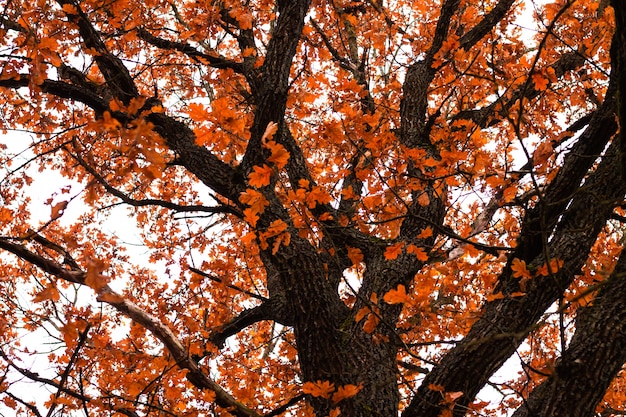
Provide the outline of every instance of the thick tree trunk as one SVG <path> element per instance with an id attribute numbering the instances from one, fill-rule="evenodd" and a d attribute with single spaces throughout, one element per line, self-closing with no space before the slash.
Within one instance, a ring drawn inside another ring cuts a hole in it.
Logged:
<path id="1" fill-rule="evenodd" d="M 327 416 L 333 408 L 339 407 L 344 416 L 383 416 L 396 415 L 399 399 L 397 385 L 396 346 L 386 335 L 380 339 L 363 331 L 361 323 L 355 323 L 352 312 L 341 301 L 321 259 L 308 242 L 296 239 L 285 252 L 291 252 L 294 257 L 273 257 L 273 262 L 280 272 L 281 287 L 291 313 L 301 371 L 304 381 L 333 383 L 336 389 L 346 385 L 362 387 L 357 395 L 338 402 L 331 397 L 310 397 L 317 416 Z M 390 330 L 386 329 L 385 333 L 390 334 Z"/>

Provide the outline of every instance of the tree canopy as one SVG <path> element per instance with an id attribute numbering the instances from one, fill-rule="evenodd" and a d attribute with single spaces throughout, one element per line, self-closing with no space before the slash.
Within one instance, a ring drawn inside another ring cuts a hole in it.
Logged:
<path id="1" fill-rule="evenodd" d="M 626 12 L 620 0 L 424 0 L 245 0 L 0 0 L 0 166 L 0 408 L 23 416 L 383 416 L 422 417 L 478 415 L 549 416 L 606 416 L 626 413 L 626 377 L 620 374 L 626 358 L 626 225 L 626 140 L 618 128 L 626 122 Z"/>

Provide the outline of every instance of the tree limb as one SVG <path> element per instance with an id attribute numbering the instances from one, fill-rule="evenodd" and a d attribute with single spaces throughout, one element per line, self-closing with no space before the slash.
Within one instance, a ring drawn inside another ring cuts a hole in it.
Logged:
<path id="1" fill-rule="evenodd" d="M 208 376 L 190 356 L 187 350 L 170 328 L 135 304 L 114 291 L 106 284 L 98 290 L 98 299 L 110 305 L 150 332 L 163 343 L 180 368 L 188 370 L 187 378 L 195 386 L 200 389 L 210 389 L 216 393 L 216 402 L 222 407 L 230 409 L 233 414 L 239 417 L 261 417 L 258 413 L 238 401 L 218 384 Z M 0 247 L 37 266 L 46 272 L 64 280 L 84 285 L 87 274 L 83 271 L 69 271 L 55 261 L 49 260 L 28 250 L 24 246 L 12 243 L 3 238 L 0 241 Z M 64 389 L 57 384 L 58 389 Z"/>
<path id="2" fill-rule="evenodd" d="M 140 38 L 152 45 L 160 49 L 176 51 L 180 52 L 198 62 L 204 64 L 208 63 L 209 66 L 220 69 L 229 68 L 240 74 L 244 74 L 244 66 L 240 63 L 234 62 L 222 57 L 204 53 L 199 51 L 189 44 L 180 42 L 172 41 L 152 35 L 149 31 L 144 28 L 138 28 L 137 33 Z"/>

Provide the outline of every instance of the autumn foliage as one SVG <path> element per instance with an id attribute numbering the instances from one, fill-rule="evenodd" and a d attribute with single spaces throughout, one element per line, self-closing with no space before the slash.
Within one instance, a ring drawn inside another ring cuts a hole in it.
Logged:
<path id="1" fill-rule="evenodd" d="M 626 12 L 620 0 L 386 0 L 144 0 L 0 0 L 0 398 L 0 413 L 28 416 L 421 416 L 603 416 L 626 413 L 626 380 L 621 371 L 626 359 L 626 227 L 626 139 L 619 129 L 626 124 Z"/>

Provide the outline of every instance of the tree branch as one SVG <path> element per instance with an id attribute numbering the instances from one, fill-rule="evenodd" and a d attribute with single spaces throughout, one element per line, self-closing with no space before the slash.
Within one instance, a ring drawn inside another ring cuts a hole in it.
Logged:
<path id="1" fill-rule="evenodd" d="M 78 26 L 80 34 L 86 47 L 94 49 L 98 53 L 93 57 L 100 71 L 104 77 L 113 96 L 120 100 L 124 104 L 128 105 L 131 99 L 139 96 L 138 90 L 130 73 L 119 58 L 110 53 L 105 43 L 80 7 L 79 2 L 72 0 L 57 0 L 57 3 L 62 7 L 66 5 L 71 7 L 68 9 L 64 9 L 66 15 L 69 20 Z M 76 11 L 74 12 L 69 12 L 72 8 Z"/>
<path id="2" fill-rule="evenodd" d="M 195 386 L 200 389 L 209 389 L 215 392 L 217 405 L 230 409 L 233 414 L 239 417 L 261 417 L 258 413 L 238 401 L 207 375 L 190 356 L 187 350 L 170 328 L 135 304 L 114 291 L 107 284 L 98 289 L 98 300 L 110 305 L 150 332 L 163 343 L 180 368 L 188 370 L 187 378 Z M 68 281 L 84 285 L 87 274 L 83 271 L 69 271 L 55 261 L 49 260 L 28 250 L 23 246 L 12 243 L 3 238 L 0 241 L 0 247 L 37 266 L 47 273 Z M 38 376 L 25 370 L 34 377 Z M 65 389 L 57 384 L 58 389 Z M 0 349 L 0 356 L 4 354 Z"/>
<path id="3" fill-rule="evenodd" d="M 86 170 L 112 195 L 117 197 L 125 203 L 134 207 L 157 206 L 166 208 L 178 212 L 202 212 L 214 214 L 221 213 L 230 213 L 242 219 L 243 214 L 233 206 L 224 205 L 215 207 L 210 207 L 199 205 L 182 205 L 163 200 L 151 199 L 143 199 L 139 200 L 131 198 L 126 194 L 112 186 L 91 166 L 82 158 L 76 154 L 70 153 L 71 156 Z"/>
<path id="4" fill-rule="evenodd" d="M 626 251 L 623 251 L 611 276 L 604 281 L 598 294 L 591 305 L 578 310 L 576 322 L 576 331 L 567 349 L 556 362 L 554 372 L 540 385 L 533 390 L 530 395 L 512 417 L 557 417 L 561 416 L 580 417 L 593 415 L 598 404 L 602 399 L 611 382 L 621 369 L 626 359 L 626 351 L 623 347 L 626 342 Z"/>
<path id="5" fill-rule="evenodd" d="M 4 350 L 0 348 L 0 356 L 6 361 L 9 366 L 17 371 L 25 377 L 33 381 L 48 385 L 55 388 L 60 393 L 62 393 L 86 402 L 91 402 L 91 398 L 67 388 L 63 384 L 47 378 L 42 377 L 37 373 L 21 367 L 15 364 L 15 362 L 10 359 Z"/>
<path id="6" fill-rule="evenodd" d="M 472 327 L 469 333 L 459 344 L 446 354 L 440 363 L 426 377 L 410 404 L 403 413 L 403 417 L 438 416 L 442 406 L 440 393 L 428 388 L 434 384 L 443 386 L 447 392 L 464 392 L 456 404 L 459 413 L 472 401 L 491 375 L 509 358 L 547 308 L 560 296 L 579 272 L 586 259 L 589 251 L 616 205 L 622 201 L 626 190 L 626 183 L 620 180 L 619 168 L 621 160 L 617 155 L 618 142 L 613 142 L 597 169 L 587 179 L 584 188 L 577 192 L 559 222 L 545 252 L 542 245 L 533 249 L 534 256 L 529 261 L 531 268 L 537 268 L 553 259 L 563 260 L 563 266 L 557 273 L 546 277 L 534 277 L 524 292 L 520 287 L 519 279 L 513 279 L 510 264 L 515 255 L 509 256 L 509 262 L 501 274 L 496 291 L 504 294 L 505 298 L 488 302 L 484 305 L 481 317 Z M 505 296 L 519 291 L 526 293 L 522 296 L 510 298 Z M 462 375 L 457 371 L 463 367 Z"/>
<path id="7" fill-rule="evenodd" d="M 62 374 L 60 380 L 58 384 L 59 388 L 55 394 L 51 405 L 47 413 L 47 417 L 51 417 L 57 405 L 56 401 L 61 395 L 63 387 L 64 388 L 72 368 L 77 360 L 79 352 L 87 341 L 87 337 L 91 326 L 88 323 L 86 327 L 83 331 L 79 332 L 79 339 L 77 345 L 74 349 L 69 361 Z M 85 400 L 81 398 L 82 402 Z"/>
<path id="8" fill-rule="evenodd" d="M 207 54 L 199 51 L 189 44 L 180 42 L 172 41 L 152 35 L 149 31 L 144 28 L 140 28 L 136 30 L 139 38 L 160 49 L 176 51 L 180 52 L 198 62 L 204 64 L 208 63 L 211 67 L 220 69 L 229 68 L 240 74 L 244 74 L 244 68 L 242 64 L 231 61 L 223 57 Z"/>
<path id="9" fill-rule="evenodd" d="M 195 273 L 211 280 L 222 284 L 229 288 L 230 288 L 247 295 L 253 298 L 263 301 L 267 301 L 267 298 L 261 296 L 257 294 L 253 293 L 235 285 L 229 284 L 225 284 L 222 279 L 216 276 L 209 274 L 194 267 L 190 267 L 189 270 Z"/>
<path id="10" fill-rule="evenodd" d="M 39 86 L 43 92 L 59 97 L 77 101 L 82 103 L 93 109 L 97 114 L 101 114 L 105 111 L 109 109 L 108 103 L 98 95 L 81 86 L 78 86 L 61 81 L 46 80 Z M 16 89 L 24 87 L 28 87 L 31 83 L 31 77 L 27 74 L 21 74 L 17 77 L 0 80 L 0 87 Z"/>

